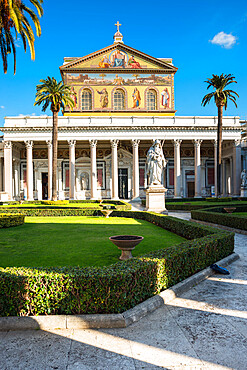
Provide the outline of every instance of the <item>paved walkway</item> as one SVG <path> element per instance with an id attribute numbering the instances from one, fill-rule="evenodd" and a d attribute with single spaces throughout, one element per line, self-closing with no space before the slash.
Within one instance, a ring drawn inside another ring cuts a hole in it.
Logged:
<path id="1" fill-rule="evenodd" d="M 240 259 L 229 266 L 230 276 L 214 275 L 180 297 L 175 299 L 166 306 L 157 310 L 140 321 L 125 329 L 77 330 L 70 330 L 11 332 L 0 332 L 0 369 L 33 369 L 66 369 L 70 370 L 83 369 L 175 369 L 247 369 L 247 235 L 236 234 L 235 241 L 235 251 L 240 255 Z M 190 213 L 173 213 L 170 215 L 190 219 Z"/>

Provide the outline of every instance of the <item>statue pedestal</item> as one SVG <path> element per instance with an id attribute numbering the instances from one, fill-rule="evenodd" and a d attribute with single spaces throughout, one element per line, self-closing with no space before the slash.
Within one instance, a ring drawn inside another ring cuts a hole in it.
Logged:
<path id="1" fill-rule="evenodd" d="M 247 187 L 246 186 L 242 187 L 241 185 L 241 192 L 240 193 L 241 197 L 247 197 Z"/>
<path id="2" fill-rule="evenodd" d="M 161 185 L 150 185 L 146 190 L 146 211 L 149 211 L 159 213 L 163 213 L 168 214 L 168 213 L 165 207 L 165 195 L 166 189 Z"/>

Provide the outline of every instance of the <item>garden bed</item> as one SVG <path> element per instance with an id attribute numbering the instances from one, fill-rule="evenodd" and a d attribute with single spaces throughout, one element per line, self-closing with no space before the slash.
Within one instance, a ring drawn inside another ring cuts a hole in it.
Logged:
<path id="1" fill-rule="evenodd" d="M 129 309 L 149 298 L 203 269 L 213 263 L 231 254 L 234 248 L 234 234 L 171 217 L 146 212 L 114 211 L 111 217 L 128 217 L 148 221 L 185 238 L 189 240 L 180 244 L 155 251 L 128 261 L 118 263 L 105 267 L 89 267 L 33 268 L 0 268 L 0 316 L 22 315 L 57 314 L 119 313 Z"/>
<path id="2" fill-rule="evenodd" d="M 206 222 L 213 223 L 229 227 L 243 230 L 247 230 L 247 222 L 246 215 L 242 214 L 242 215 L 236 214 L 240 212 L 242 213 L 247 212 L 247 205 L 241 205 L 231 204 L 231 207 L 234 208 L 233 213 L 226 213 L 225 206 L 215 207 L 209 208 L 201 210 L 195 210 L 191 211 L 191 218 L 197 220 Z M 230 208 L 229 204 L 227 207 Z"/>

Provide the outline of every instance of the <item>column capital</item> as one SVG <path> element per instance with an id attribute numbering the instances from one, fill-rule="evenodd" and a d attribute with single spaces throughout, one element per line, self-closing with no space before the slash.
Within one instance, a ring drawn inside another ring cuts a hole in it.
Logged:
<path id="1" fill-rule="evenodd" d="M 210 141 L 213 143 L 213 144 L 215 148 L 217 148 L 218 140 L 216 139 Z"/>
<path id="2" fill-rule="evenodd" d="M 117 146 L 119 142 L 119 140 L 117 139 L 112 139 L 111 141 L 110 139 L 111 145 L 112 148 L 117 148 Z"/>
<path id="3" fill-rule="evenodd" d="M 52 147 L 52 140 L 46 140 L 47 145 L 50 150 Z"/>
<path id="4" fill-rule="evenodd" d="M 99 141 L 95 139 L 91 139 L 92 140 L 89 140 L 90 145 L 93 149 L 94 148 L 97 146 L 97 141 Z"/>
<path id="5" fill-rule="evenodd" d="M 12 142 L 10 141 L 3 141 L 4 147 L 4 149 L 11 149 L 12 147 Z"/>
<path id="6" fill-rule="evenodd" d="M 76 140 L 68 140 L 68 143 L 70 147 L 74 147 L 76 143 Z"/>
<path id="7" fill-rule="evenodd" d="M 133 147 L 137 147 L 138 148 L 140 141 L 139 139 L 133 139 L 131 140 L 132 144 Z"/>
<path id="8" fill-rule="evenodd" d="M 31 140 L 26 140 L 24 142 L 27 150 L 28 149 L 32 149 L 33 147 L 33 141 Z"/>
<path id="9" fill-rule="evenodd" d="M 180 147 L 181 143 L 182 143 L 182 139 L 174 139 L 174 146 L 176 147 Z"/>
<path id="10" fill-rule="evenodd" d="M 235 139 L 233 142 L 233 146 L 236 147 L 240 147 L 241 145 L 241 139 Z"/>
<path id="11" fill-rule="evenodd" d="M 199 147 L 201 144 L 203 140 L 201 139 L 194 139 L 193 142 L 195 147 Z"/>

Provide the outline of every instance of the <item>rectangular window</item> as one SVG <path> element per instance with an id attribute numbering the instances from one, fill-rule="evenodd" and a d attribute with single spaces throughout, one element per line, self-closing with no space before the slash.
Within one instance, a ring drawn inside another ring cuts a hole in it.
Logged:
<path id="1" fill-rule="evenodd" d="M 98 168 L 97 171 L 97 186 L 98 188 L 102 188 L 103 186 L 103 170 L 102 168 Z"/>
<path id="2" fill-rule="evenodd" d="M 145 184 L 145 168 L 139 168 L 139 186 L 143 188 L 144 188 Z"/>
<path id="3" fill-rule="evenodd" d="M 215 183 L 214 172 L 214 168 L 210 167 L 208 167 L 207 170 L 207 185 L 209 186 L 213 186 Z"/>
<path id="4" fill-rule="evenodd" d="M 169 168 L 169 186 L 174 186 L 174 168 Z"/>

